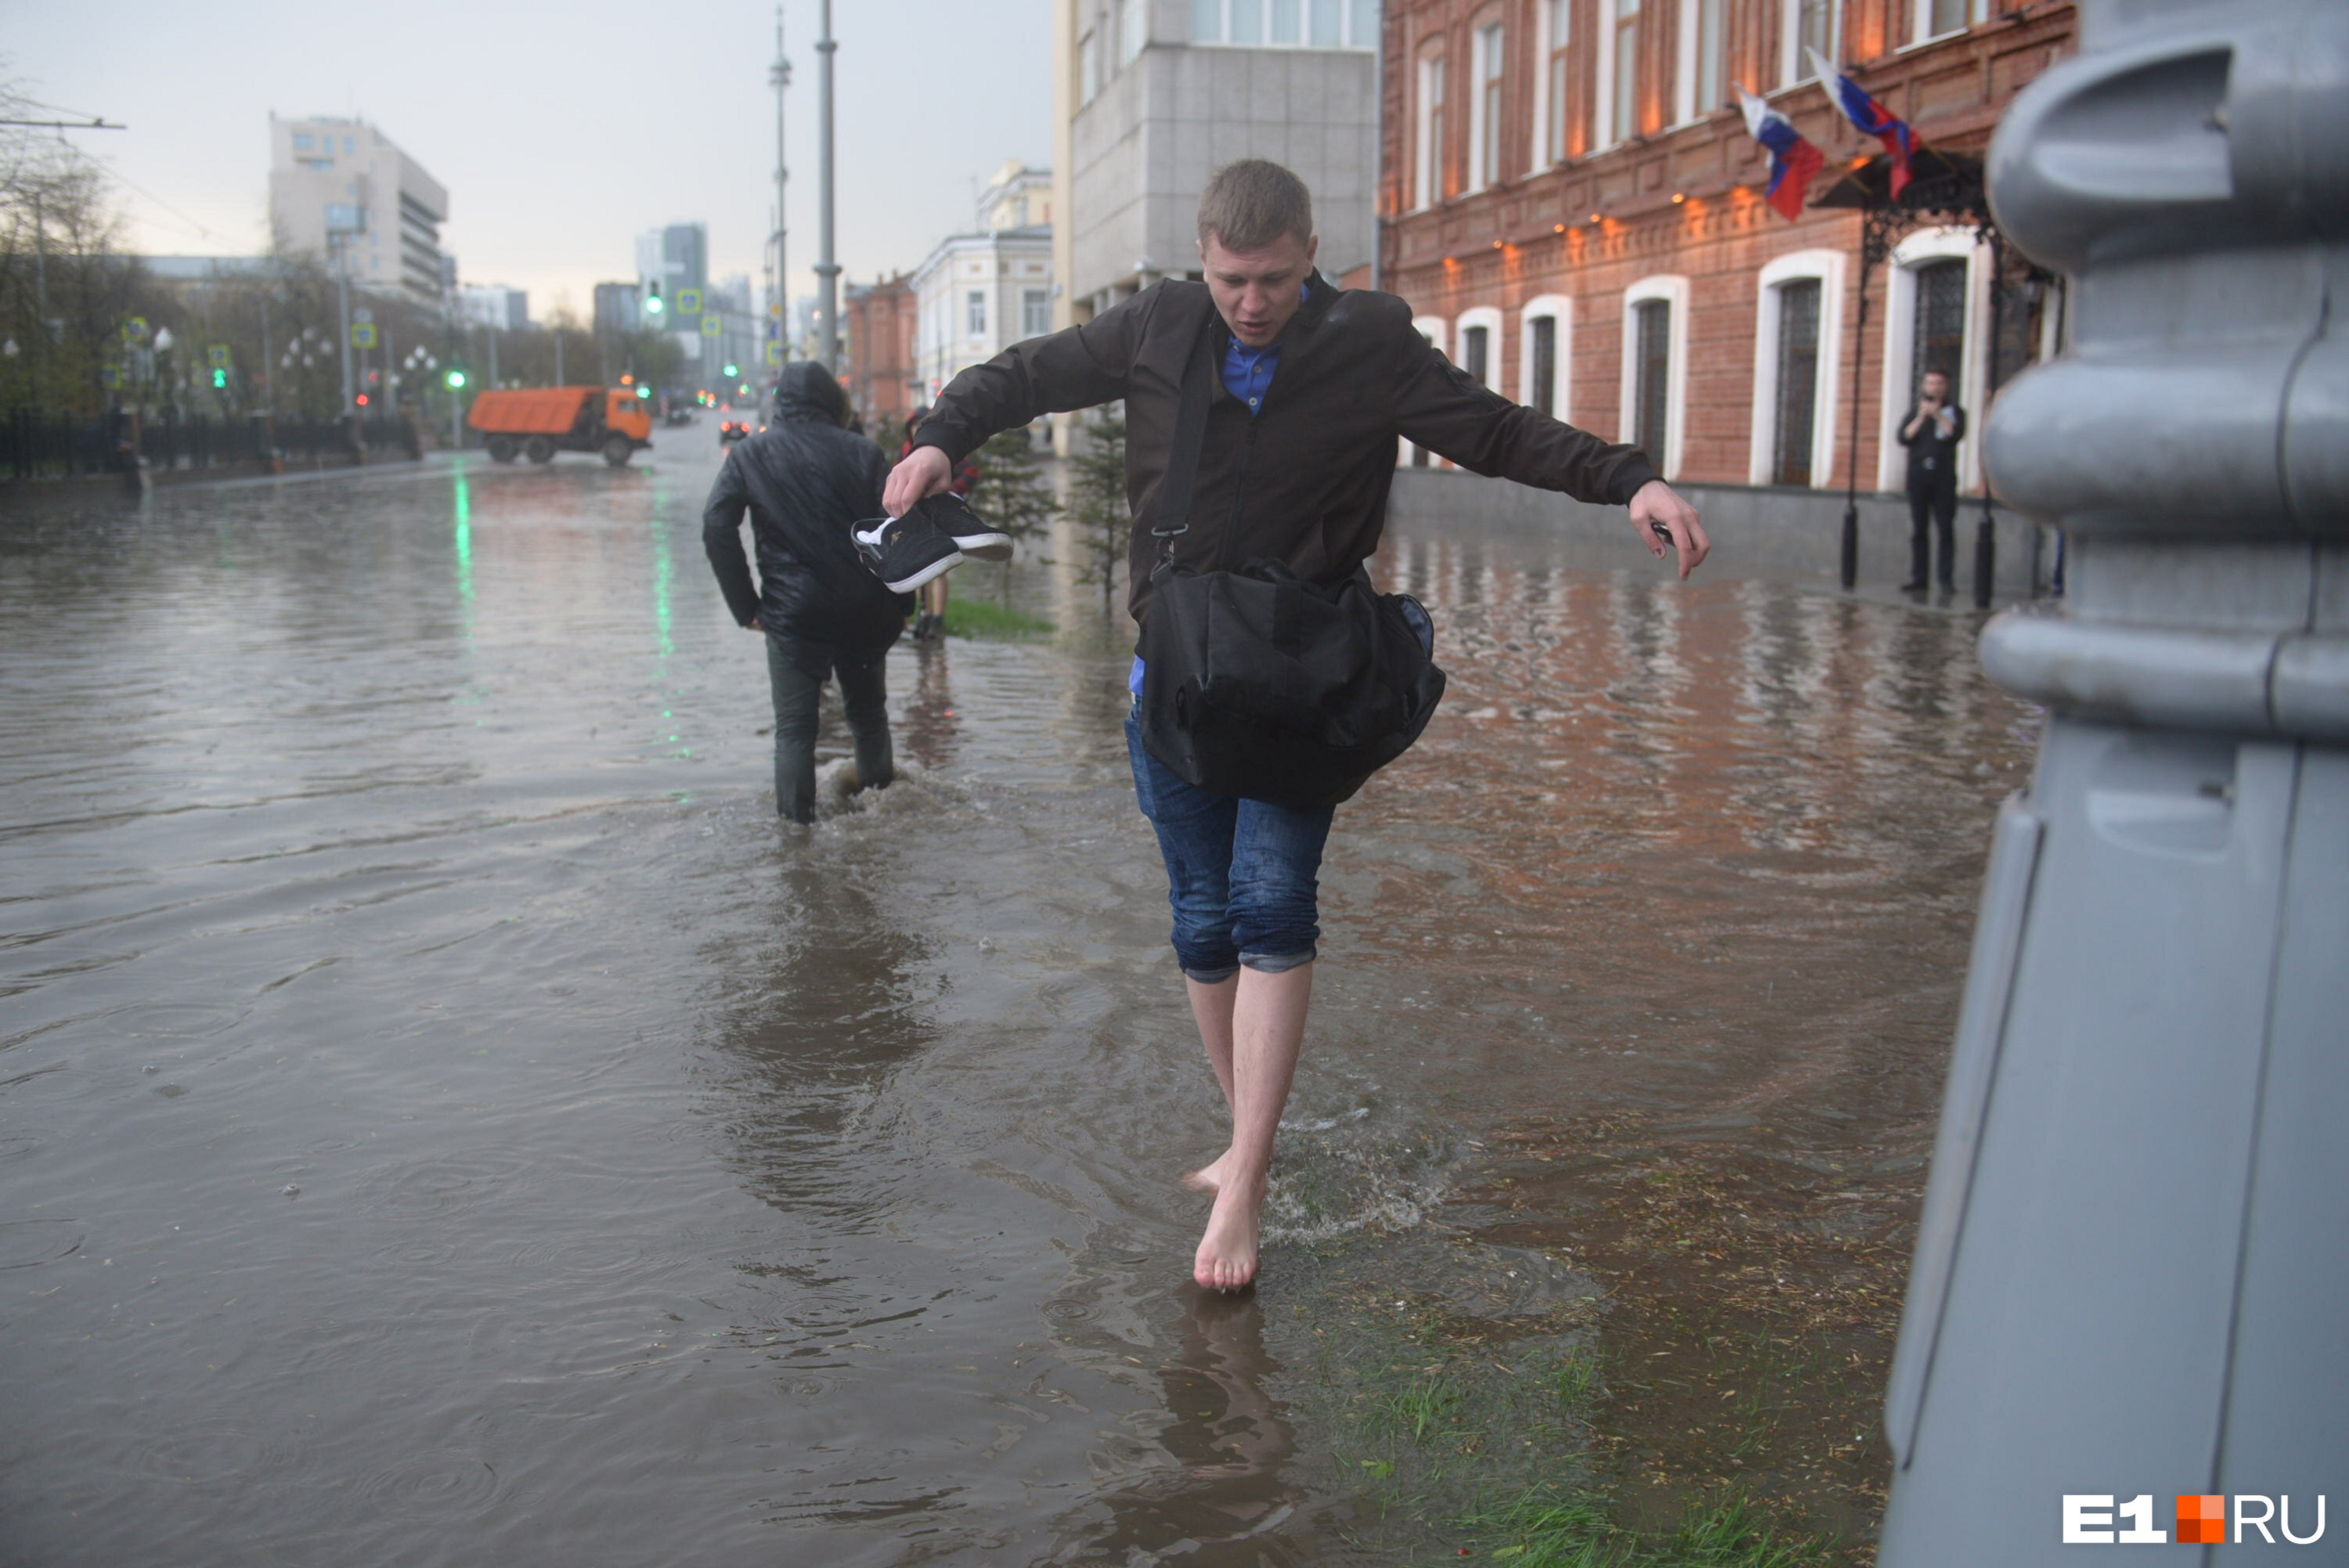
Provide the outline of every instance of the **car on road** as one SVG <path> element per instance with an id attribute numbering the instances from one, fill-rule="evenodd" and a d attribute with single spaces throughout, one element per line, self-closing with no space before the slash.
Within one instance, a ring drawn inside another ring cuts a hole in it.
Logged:
<path id="1" fill-rule="evenodd" d="M 755 432 L 752 424 L 747 418 L 728 418 L 720 422 L 719 436 L 721 446 L 728 445 L 744 438 Z M 763 429 L 764 426 L 759 426 L 757 429 Z"/>
<path id="2" fill-rule="evenodd" d="M 484 436 L 484 447 L 492 459 L 504 464 L 522 455 L 536 465 L 546 463 L 562 450 L 597 452 L 613 468 L 626 465 L 636 450 L 650 446 L 651 417 L 631 388 L 569 387 L 484 390 L 475 397 L 467 422 Z"/>

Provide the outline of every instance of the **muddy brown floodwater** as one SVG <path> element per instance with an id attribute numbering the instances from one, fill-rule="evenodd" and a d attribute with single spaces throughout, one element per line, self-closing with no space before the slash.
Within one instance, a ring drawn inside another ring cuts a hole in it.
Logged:
<path id="1" fill-rule="evenodd" d="M 1787 1494 L 1805 1529 L 1868 1528 L 1873 1387 L 1923 1167 L 1993 804 L 2026 767 L 2034 717 L 1978 676 L 1971 620 L 1735 575 L 1735 540 L 1695 586 L 1677 586 L 1640 552 L 1574 550 L 1542 533 L 1398 523 L 1381 569 L 1434 611 L 1453 692 L 1423 745 L 1340 813 L 1330 853 L 1314 1023 L 1278 1169 L 1263 1290 L 1206 1302 L 1185 1287 L 1201 1205 L 1171 1179 L 1218 1146 L 1219 1113 L 1164 944 L 1164 880 L 1122 756 L 1123 653 L 1064 566 L 1024 566 L 1004 589 L 1060 634 L 891 655 L 893 718 L 920 775 L 799 835 L 772 820 L 761 653 L 724 615 L 698 541 L 715 440 L 675 430 L 643 468 L 429 466 L 0 517 L 0 1560 L 40 1564 L 1398 1562 L 1451 1538 L 1379 1496 L 1340 1332 L 1390 1309 L 1494 1363 L 1482 1396 L 1506 1399 L 1541 1356 L 1588 1353 L 1595 1414 L 1520 1439 L 1651 1513 L 1737 1468 Z M 1780 1358 L 1767 1408 L 1713 1398 L 1741 1334 Z M 1388 1400 L 1381 1441 L 1424 1440 L 1430 1418 Z M 1842 1434 L 1806 1435 L 1829 1381 Z"/>

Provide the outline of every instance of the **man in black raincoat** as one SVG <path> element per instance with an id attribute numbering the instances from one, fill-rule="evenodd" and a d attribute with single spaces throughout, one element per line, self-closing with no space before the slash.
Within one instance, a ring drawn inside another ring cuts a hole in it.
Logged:
<path id="1" fill-rule="evenodd" d="M 766 634 L 773 698 L 777 810 L 794 822 L 809 821 L 814 796 L 814 746 L 821 686 L 836 675 L 854 741 L 859 787 L 885 787 L 895 774 L 886 719 L 883 657 L 904 628 L 913 596 L 891 594 L 860 562 L 849 535 L 854 521 L 880 516 L 888 463 L 874 444 L 843 428 L 850 412 L 840 384 L 817 363 L 800 360 L 783 367 L 770 427 L 730 449 L 704 509 L 704 548 L 737 624 Z M 754 585 L 739 531 L 747 510 L 751 521 L 759 573 Z"/>

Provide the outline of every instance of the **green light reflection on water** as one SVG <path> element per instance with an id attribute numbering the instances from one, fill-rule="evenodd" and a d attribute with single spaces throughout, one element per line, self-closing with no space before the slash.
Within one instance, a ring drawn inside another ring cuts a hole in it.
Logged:
<path id="1" fill-rule="evenodd" d="M 460 469 L 453 477 L 453 547 L 457 575 L 457 590 L 460 603 L 470 608 L 473 598 L 470 533 L 470 492 L 466 476 Z"/>

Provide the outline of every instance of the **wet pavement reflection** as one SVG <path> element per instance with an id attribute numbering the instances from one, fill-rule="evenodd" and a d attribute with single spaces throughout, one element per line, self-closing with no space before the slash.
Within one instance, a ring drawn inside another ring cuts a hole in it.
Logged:
<path id="1" fill-rule="evenodd" d="M 1328 866 L 1316 1017 L 1276 1180 L 1266 1288 L 1244 1300 L 1203 1297 L 1185 1284 L 1200 1206 L 1172 1177 L 1219 1146 L 1220 1114 L 1164 944 L 1164 879 L 1124 771 L 1123 654 L 1068 564 L 1023 566 L 1005 589 L 1061 634 L 892 653 L 891 711 L 916 775 L 803 832 L 773 820 L 761 650 L 726 618 L 700 552 L 698 512 L 718 455 L 700 428 L 667 432 L 645 468 L 392 466 L 347 479 L 159 493 L 142 509 L 45 510 L 0 519 L 0 1557 L 36 1563 L 1371 1561 L 1309 1388 L 1325 1251 L 1365 1239 L 1414 1245 L 1500 1222 L 1489 1145 L 1528 1116 L 1630 1111 L 1763 1164 L 1865 1151 L 1920 1183 L 1992 807 L 2027 766 L 2033 717 L 1979 677 L 1971 618 L 1850 601 L 1725 570 L 1682 589 L 1647 562 L 1515 531 L 1399 522 L 1380 570 L 1434 611 L 1453 691 L 1423 745 L 1340 813 Z"/>

